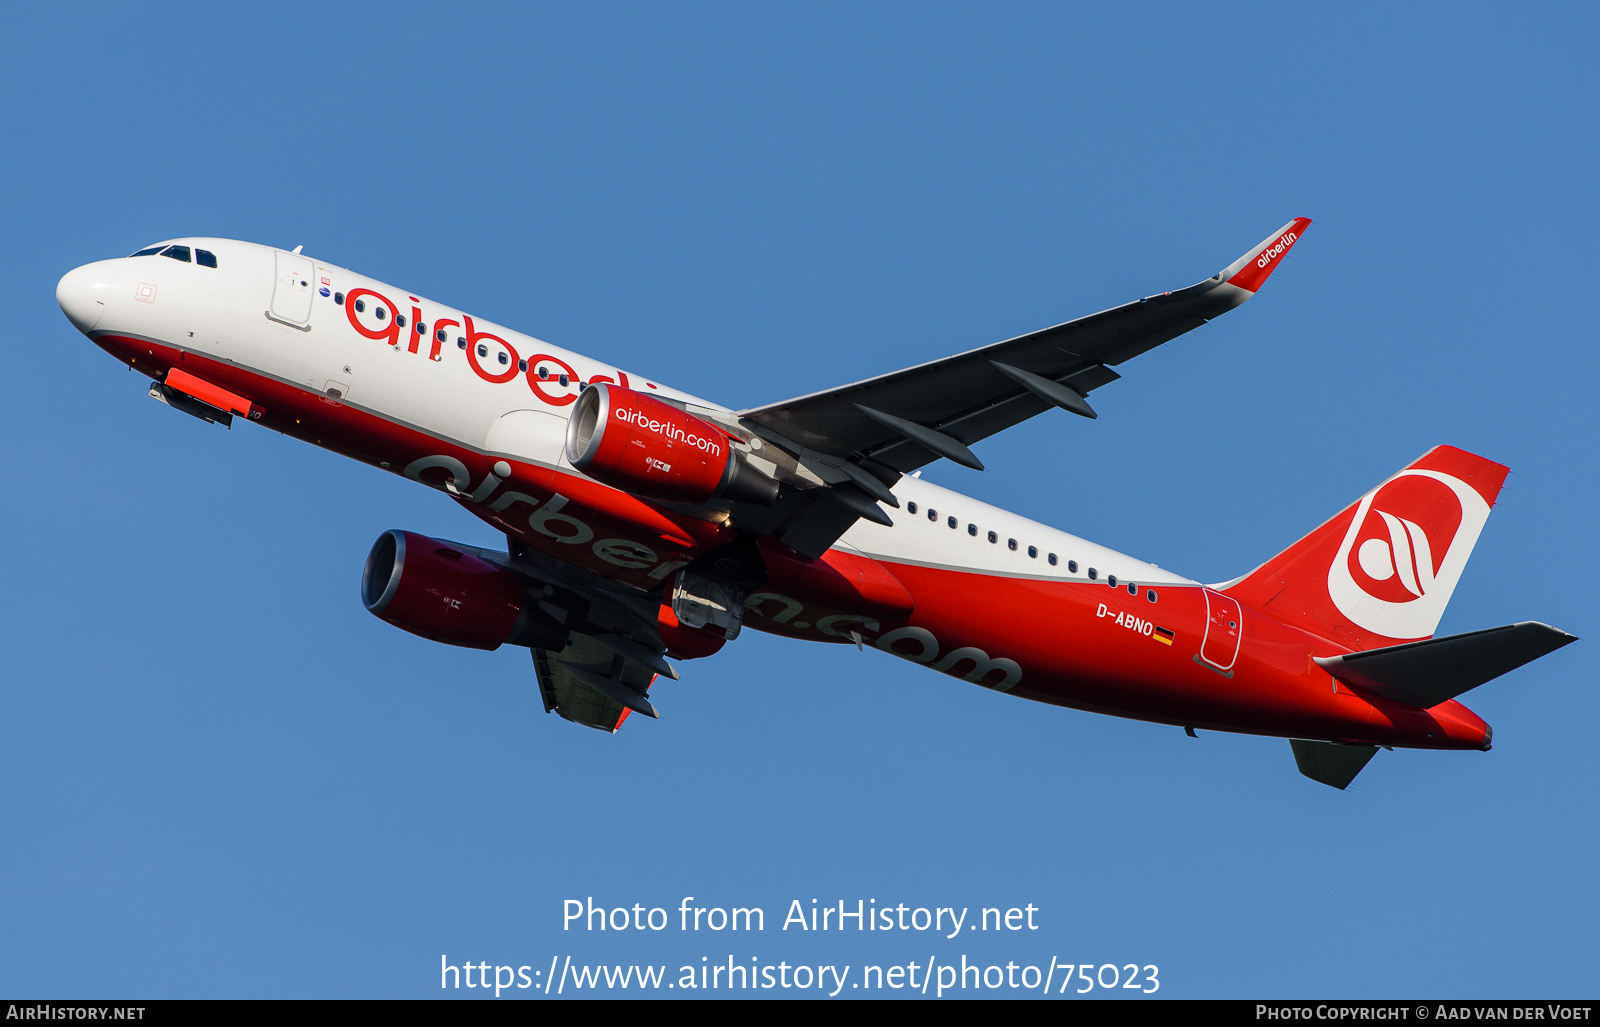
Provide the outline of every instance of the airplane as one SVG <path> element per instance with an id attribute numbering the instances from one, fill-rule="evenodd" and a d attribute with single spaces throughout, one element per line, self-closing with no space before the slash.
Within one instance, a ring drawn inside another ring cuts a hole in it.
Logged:
<path id="1" fill-rule="evenodd" d="M 1534 621 L 1439 638 L 1434 633 L 1509 469 L 1448 445 L 1430 449 L 1280 554 L 1232 581 L 1208 585 L 922 480 L 921 469 L 939 459 L 982 470 L 972 445 L 1050 409 L 1095 419 L 1089 393 L 1118 379 L 1121 365 L 1214 319 L 1252 298 L 1312 223 L 1297 217 L 1209 279 L 977 349 L 784 402 L 733 410 L 293 250 L 220 238 L 176 238 L 68 271 L 55 294 L 68 321 L 100 348 L 150 380 L 149 396 L 172 408 L 230 429 L 236 416 L 436 489 L 506 536 L 504 552 L 392 529 L 378 536 L 361 573 L 360 599 L 373 615 L 420 637 L 466 649 L 529 648 L 546 713 L 614 734 L 632 713 L 658 718 L 654 683 L 680 677 L 673 663 L 712 656 L 748 627 L 793 639 L 868 647 L 1016 698 L 1183 728 L 1285 737 L 1304 776 L 1343 790 L 1379 749 L 1490 750 L 1493 730 L 1455 697 L 1577 639 Z"/>

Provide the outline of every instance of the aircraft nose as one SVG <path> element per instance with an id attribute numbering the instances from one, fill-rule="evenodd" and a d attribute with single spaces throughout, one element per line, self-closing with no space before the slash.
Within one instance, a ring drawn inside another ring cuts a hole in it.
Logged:
<path id="1" fill-rule="evenodd" d="M 56 297 L 59 305 L 69 320 L 79 331 L 87 333 L 95 328 L 105 311 L 112 292 L 114 280 L 113 261 L 100 261 L 75 268 L 62 277 L 57 286 Z"/>

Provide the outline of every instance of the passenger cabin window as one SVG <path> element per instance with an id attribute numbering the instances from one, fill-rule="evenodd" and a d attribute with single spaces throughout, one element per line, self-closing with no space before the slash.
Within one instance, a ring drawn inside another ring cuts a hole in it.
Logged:
<path id="1" fill-rule="evenodd" d="M 356 312 L 361 313 L 365 311 L 365 301 L 361 299 L 357 299 L 354 303 L 354 308 Z"/>
<path id="2" fill-rule="evenodd" d="M 1114 588 L 1117 587 L 1117 579 L 1115 575 L 1109 575 L 1107 580 L 1109 586 Z"/>
<path id="3" fill-rule="evenodd" d="M 345 301 L 345 294 L 341 292 L 336 292 L 333 297 L 335 303 L 342 306 Z"/>
<path id="4" fill-rule="evenodd" d="M 1090 580 L 1097 580 L 1098 577 L 1097 570 L 1092 567 L 1087 570 L 1087 575 Z"/>
<path id="5" fill-rule="evenodd" d="M 1038 554 L 1038 549 L 1034 546 L 1028 546 L 1028 554 L 1030 558 L 1037 558 Z"/>
<path id="6" fill-rule="evenodd" d="M 1157 594 L 1155 590 L 1149 589 L 1146 593 L 1146 597 L 1149 602 L 1153 603 L 1157 603 Z"/>
<path id="7" fill-rule="evenodd" d="M 1068 560 L 1068 567 L 1069 573 L 1077 574 L 1078 570 L 1078 566 L 1076 561 Z"/>
<path id="8" fill-rule="evenodd" d="M 998 537 L 997 533 L 993 531 L 989 531 L 987 534 L 988 541 L 992 544 L 998 542 Z"/>
<path id="9" fill-rule="evenodd" d="M 217 268 L 218 264 L 217 257 L 213 252 L 203 249 L 196 248 L 195 253 L 196 263 L 202 266 L 213 268 Z"/>
<path id="10" fill-rule="evenodd" d="M 161 251 L 161 255 L 183 262 L 191 262 L 191 254 L 190 247 L 179 245 L 173 245 L 167 247 Z"/>
<path id="11" fill-rule="evenodd" d="M 1058 563 L 1058 559 L 1057 554 L 1051 553 L 1048 556 L 1048 563 L 1052 566 L 1056 566 Z"/>
<path id="12" fill-rule="evenodd" d="M 1008 540 L 1008 549 L 1012 551 L 1017 551 L 1018 547 L 1017 540 L 1013 538 Z"/>
<path id="13" fill-rule="evenodd" d="M 932 522 L 937 521 L 937 510 L 930 508 L 927 512 L 927 518 Z"/>
<path id="14" fill-rule="evenodd" d="M 976 536 L 978 532 L 976 525 L 970 522 L 967 526 L 967 531 L 970 536 Z"/>
<path id="15" fill-rule="evenodd" d="M 918 511 L 918 505 L 914 502 L 909 502 L 907 505 L 908 513 L 915 515 Z M 543 369 L 540 369 L 542 378 L 544 376 Z"/>
<path id="16" fill-rule="evenodd" d="M 947 517 L 947 524 L 950 529 L 955 529 L 958 525 L 958 520 L 953 516 Z"/>
<path id="17" fill-rule="evenodd" d="M 130 257 L 137 257 L 153 255 L 160 253 L 163 248 L 162 246 L 155 246 L 141 249 L 130 255 Z"/>
<path id="18" fill-rule="evenodd" d="M 1129 582 L 1126 587 L 1130 595 L 1137 596 L 1139 591 L 1137 584 Z"/>

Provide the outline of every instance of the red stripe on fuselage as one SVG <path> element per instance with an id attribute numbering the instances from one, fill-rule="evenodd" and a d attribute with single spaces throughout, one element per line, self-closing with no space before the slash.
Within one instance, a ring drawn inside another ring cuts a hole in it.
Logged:
<path id="1" fill-rule="evenodd" d="M 567 471 L 508 458 L 513 473 L 476 500 L 455 497 L 469 512 L 533 547 L 578 566 L 647 590 L 661 584 L 650 573 L 672 562 L 680 563 L 733 537 L 730 528 L 673 512 Z M 401 474 L 416 461 L 431 457 L 449 457 L 465 470 L 467 481 L 453 483 L 459 492 L 471 494 L 482 485 L 498 458 L 389 419 L 339 399 L 202 354 L 135 337 L 105 333 L 92 340 L 115 357 L 152 376 L 180 366 L 221 387 L 252 397 L 261 425 L 348 457 Z M 443 468 L 433 467 L 418 472 L 422 481 L 442 490 L 449 473 Z M 537 505 L 518 500 L 495 512 L 491 506 L 511 492 L 529 496 Z M 544 533 L 533 529 L 528 518 L 543 511 Z M 633 551 L 607 541 L 641 547 Z M 554 510 L 556 495 L 566 500 Z"/>
<path id="2" fill-rule="evenodd" d="M 797 594 L 754 605 L 745 621 L 751 628 L 808 640 L 872 644 L 955 676 L 974 679 L 988 665 L 981 682 L 1045 703 L 1142 720 L 1227 731 L 1431 748 L 1476 749 L 1484 744 L 1487 725 L 1454 700 L 1426 711 L 1334 688 L 1331 677 L 1310 660 L 1346 650 L 1244 606 L 1240 650 L 1228 676 L 1197 660 L 1206 627 L 1206 605 L 1199 586 L 1162 585 L 1157 605 L 1102 584 L 1013 577 L 895 562 L 829 551 L 816 596 L 805 594 L 813 574 L 798 568 L 788 575 Z M 512 475 L 475 500 L 455 497 L 468 511 L 539 550 L 607 577 L 651 590 L 676 566 L 733 536 L 726 526 L 690 518 L 563 470 L 511 460 Z M 468 480 L 455 486 L 467 494 L 483 483 L 494 463 L 486 454 L 299 385 L 151 340 L 107 333 L 93 337 L 101 348 L 153 377 L 178 365 L 218 386 L 251 397 L 265 427 L 398 474 L 423 457 L 447 457 L 460 463 Z M 1159 614 L 1161 625 L 1175 631 L 1173 645 L 1159 645 L 1145 632 Z M 490 509 L 509 490 L 537 501 Z M 445 473 L 436 468 L 420 473 L 422 480 L 442 488 Z M 582 541 L 562 540 L 572 521 L 584 526 Z M 907 629 L 923 633 L 885 646 L 884 638 Z M 649 551 L 649 559 L 632 559 L 620 541 Z M 549 534 L 533 530 L 528 519 L 542 511 Z M 915 607 L 908 617 L 896 586 L 902 586 Z"/>
<path id="3" fill-rule="evenodd" d="M 1347 739 L 1411 747 L 1480 749 L 1487 725 L 1454 700 L 1426 712 L 1378 698 L 1335 692 L 1333 681 L 1311 658 L 1342 651 L 1327 641 L 1244 608 L 1240 652 L 1229 676 L 1197 660 L 1206 627 L 1206 606 L 1201 587 L 1162 585 L 1157 604 L 1101 584 L 1004 577 L 885 561 L 884 565 L 912 595 L 916 610 L 904 624 L 884 625 L 884 634 L 904 625 L 919 627 L 937 639 L 939 651 L 930 657 L 911 641 L 894 646 L 895 653 L 934 666 L 962 648 L 979 649 L 989 660 L 1010 659 L 1023 669 L 1010 694 L 1047 703 L 1142 720 L 1227 731 L 1318 739 Z M 1157 644 L 1137 622 L 1153 620 L 1158 611 L 1162 625 L 1176 632 L 1172 646 Z M 971 666 L 964 661 L 945 671 L 962 677 Z"/>

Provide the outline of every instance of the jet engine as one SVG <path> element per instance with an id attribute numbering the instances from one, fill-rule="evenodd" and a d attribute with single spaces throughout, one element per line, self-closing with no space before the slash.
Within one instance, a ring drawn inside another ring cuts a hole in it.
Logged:
<path id="1" fill-rule="evenodd" d="M 409 632 L 437 642 L 491 651 L 506 643 L 559 651 L 566 643 L 567 631 L 525 595 L 522 583 L 513 573 L 438 540 L 410 531 L 392 530 L 383 533 L 372 547 L 363 572 L 361 594 L 365 607 L 380 619 Z"/>
<path id="2" fill-rule="evenodd" d="M 770 506 L 778 496 L 778 482 L 750 465 L 742 453 L 732 448 L 727 431 L 654 397 L 607 383 L 596 383 L 581 392 L 569 420 L 565 444 L 567 459 L 579 470 L 597 480 L 634 494 L 670 501 L 700 505 L 713 498 Z"/>

